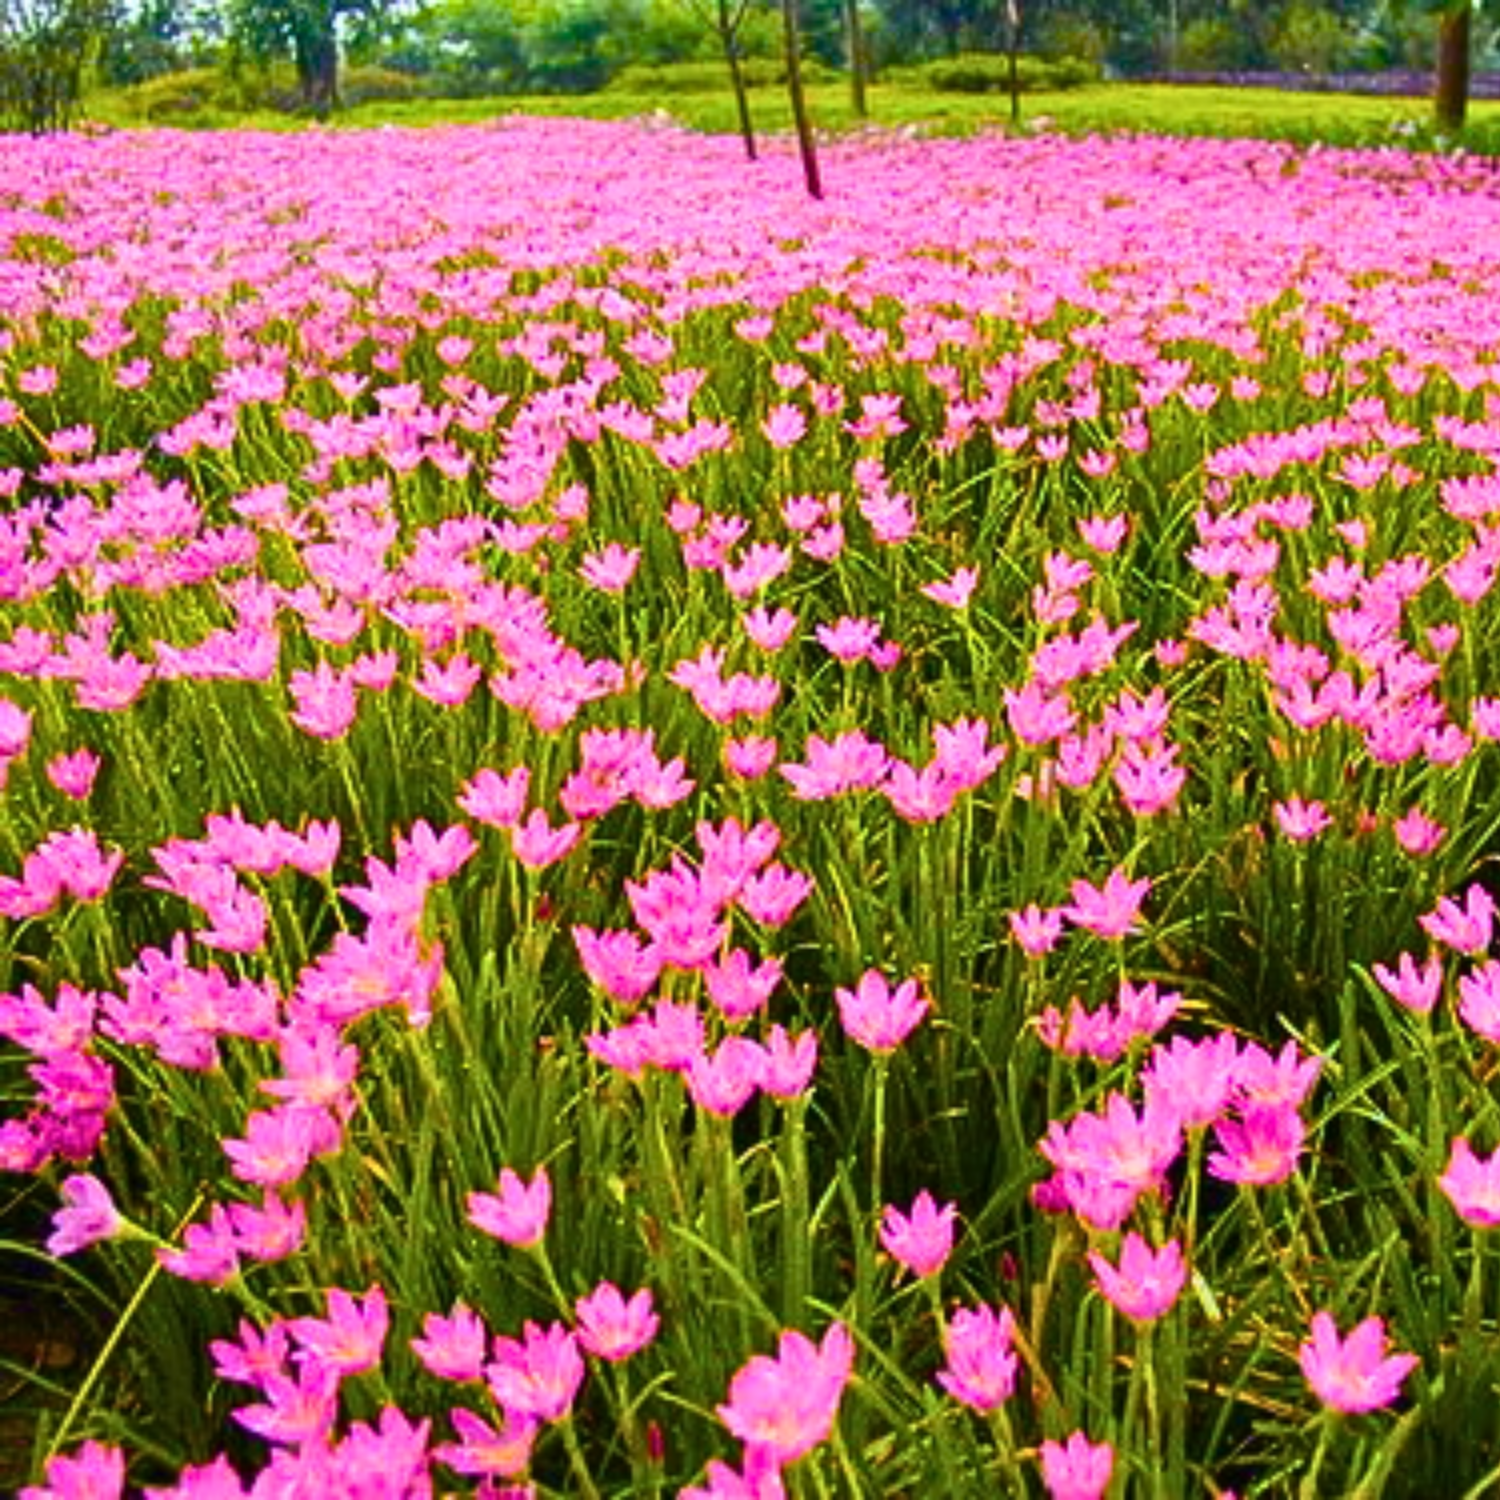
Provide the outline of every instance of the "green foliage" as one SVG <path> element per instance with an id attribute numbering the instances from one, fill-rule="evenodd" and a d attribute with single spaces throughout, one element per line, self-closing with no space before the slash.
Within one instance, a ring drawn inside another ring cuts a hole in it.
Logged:
<path id="1" fill-rule="evenodd" d="M 1315 74 L 1325 74 L 1341 70 L 1350 65 L 1356 54 L 1356 39 L 1340 19 L 1325 9 L 1306 0 L 1296 0 L 1281 16 L 1272 31 L 1269 44 L 1271 59 L 1278 68 Z"/>
<path id="2" fill-rule="evenodd" d="M 1176 67 L 1189 72 L 1202 71 L 1209 72 L 1235 69 L 1245 66 L 1249 59 L 1247 41 L 1242 32 L 1224 18 L 1202 18 L 1192 22 L 1184 28 L 1178 40 L 1176 56 Z"/>
<path id="3" fill-rule="evenodd" d="M 99 55 L 103 38 L 114 19 L 111 0 L 9 0 L 0 6 L 0 125 L 37 134 L 67 128 L 79 101 L 87 67 Z"/>
<path id="4" fill-rule="evenodd" d="M 194 68 L 162 75 L 121 91 L 117 97 L 123 119 L 129 123 L 212 126 L 233 123 L 237 118 L 266 111 L 293 112 L 299 108 L 301 96 L 294 68 L 282 62 L 265 67 L 243 67 L 232 70 L 209 67 Z M 348 108 L 424 98 L 427 83 L 395 70 L 363 66 L 343 70 L 341 89 L 343 100 Z"/>
<path id="5" fill-rule="evenodd" d="M 1010 61 L 1005 55 L 972 53 L 923 65 L 916 73 L 928 86 L 939 91 L 976 94 L 1006 93 L 1010 86 Z M 1097 64 L 1084 58 L 1071 57 L 1050 61 L 1027 55 L 1017 58 L 1017 76 L 1021 92 L 1064 91 L 1099 81 L 1100 70 Z"/>
<path id="6" fill-rule="evenodd" d="M 1036 51 L 1045 61 L 1052 63 L 1083 59 L 1101 72 L 1110 52 L 1111 34 L 1101 22 L 1066 12 L 1047 14 L 1038 30 L 1036 37 Z"/>

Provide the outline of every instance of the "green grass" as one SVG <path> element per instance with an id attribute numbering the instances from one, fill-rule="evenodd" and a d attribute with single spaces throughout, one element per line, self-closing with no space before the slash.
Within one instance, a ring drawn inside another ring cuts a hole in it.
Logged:
<path id="1" fill-rule="evenodd" d="M 1182 136 L 1261 137 L 1305 144 L 1434 146 L 1430 104 L 1427 100 L 1163 84 L 1101 84 L 1072 90 L 1023 96 L 1022 123 L 1071 133 L 1150 132 Z M 416 126 L 473 123 L 513 114 L 618 119 L 665 112 L 691 129 L 728 134 L 737 129 L 733 100 L 726 85 L 721 91 L 651 95 L 608 89 L 592 95 L 516 96 L 464 99 L 375 99 L 346 108 L 334 120 L 335 127 Z M 1007 124 L 1010 104 L 1006 96 L 947 93 L 899 79 L 879 82 L 870 89 L 870 124 L 890 128 L 915 127 L 928 134 L 960 135 Z M 157 121 L 191 127 L 302 128 L 305 120 L 272 110 L 235 111 L 214 103 Z M 820 131 L 839 133 L 859 127 L 845 83 L 816 84 L 809 92 L 811 110 Z M 138 96 L 123 91 L 93 95 L 88 104 L 89 119 L 121 128 L 147 124 Z M 1484 154 L 1500 154 L 1500 102 L 1478 101 L 1472 105 L 1463 147 Z M 751 96 L 756 130 L 766 134 L 788 133 L 792 124 L 785 92 L 779 89 L 756 89 Z"/>

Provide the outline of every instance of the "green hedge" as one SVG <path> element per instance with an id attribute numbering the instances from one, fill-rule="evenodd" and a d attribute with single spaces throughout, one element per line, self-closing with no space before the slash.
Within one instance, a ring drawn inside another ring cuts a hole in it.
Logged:
<path id="1" fill-rule="evenodd" d="M 118 97 L 127 117 L 150 124 L 197 123 L 262 111 L 296 112 L 302 106 L 294 70 L 287 64 L 265 68 L 198 68 L 165 74 L 120 91 Z M 353 66 L 340 71 L 340 100 L 345 107 L 376 100 L 397 100 L 424 97 L 431 93 L 422 80 L 401 72 L 373 67 Z"/>
<path id="2" fill-rule="evenodd" d="M 1010 59 L 1005 55 L 975 53 L 932 61 L 911 70 L 920 83 L 937 91 L 970 94 L 1003 93 L 1010 89 Z M 1017 58 L 1017 81 L 1022 92 L 1030 93 L 1071 89 L 1098 82 L 1102 75 L 1097 63 L 1071 56 L 1050 62 L 1027 54 Z"/>
<path id="3" fill-rule="evenodd" d="M 607 91 L 635 96 L 668 96 L 721 92 L 729 87 L 728 65 L 721 59 L 661 65 L 631 65 L 619 70 L 607 86 Z M 753 89 L 779 87 L 785 84 L 785 65 L 780 59 L 750 57 L 741 60 L 741 68 L 747 87 Z M 836 71 L 814 60 L 805 60 L 802 68 L 804 83 L 817 84 L 833 81 L 839 76 Z"/>

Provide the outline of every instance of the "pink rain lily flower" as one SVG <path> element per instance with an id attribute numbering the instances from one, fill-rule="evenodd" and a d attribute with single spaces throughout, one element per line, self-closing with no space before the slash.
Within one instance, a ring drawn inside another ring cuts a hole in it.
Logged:
<path id="1" fill-rule="evenodd" d="M 1042 1442 L 1040 1453 L 1044 1482 L 1051 1500 L 1101 1500 L 1109 1485 L 1115 1456 L 1109 1443 L 1092 1444 L 1082 1432 L 1074 1432 L 1064 1445 L 1051 1440 Z"/>
<path id="2" fill-rule="evenodd" d="M 905 980 L 893 990 L 884 975 L 872 969 L 863 976 L 853 992 L 839 987 L 835 992 L 841 1023 L 847 1035 L 861 1046 L 876 1054 L 889 1054 L 899 1047 L 921 1021 L 930 1007 L 929 1001 L 920 994 L 916 979 Z"/>
<path id="3" fill-rule="evenodd" d="M 1439 1186 L 1464 1222 L 1474 1227 L 1487 1228 L 1500 1225 L 1500 1150 L 1485 1158 L 1477 1156 L 1467 1140 L 1461 1137 L 1453 1141 L 1447 1169 L 1439 1180 Z"/>
<path id="4" fill-rule="evenodd" d="M 1159 1251 L 1153 1250 L 1139 1234 L 1133 1231 L 1124 1238 L 1118 1266 L 1113 1265 L 1098 1251 L 1090 1251 L 1087 1258 L 1094 1272 L 1099 1289 L 1108 1301 L 1127 1317 L 1138 1323 L 1151 1322 L 1168 1312 L 1176 1300 L 1186 1280 L 1186 1270 L 1180 1245 L 1172 1240 Z"/>
<path id="5" fill-rule="evenodd" d="M 819 1345 L 794 1329 L 783 1332 L 776 1357 L 756 1355 L 731 1380 L 727 1402 L 716 1410 L 727 1428 L 748 1447 L 785 1466 L 824 1442 L 831 1435 L 842 1393 L 851 1373 L 854 1353 L 852 1337 L 841 1323 L 832 1324 Z"/>
<path id="6" fill-rule="evenodd" d="M 45 1244 L 49 1255 L 61 1257 L 74 1253 L 92 1244 L 118 1236 L 128 1226 L 115 1207 L 108 1189 L 92 1174 L 76 1174 L 65 1179 L 62 1188 L 63 1207 L 56 1211 L 52 1220 L 53 1231 Z"/>
<path id="7" fill-rule="evenodd" d="M 892 1204 L 885 1207 L 879 1234 L 881 1244 L 896 1261 L 920 1279 L 938 1274 L 952 1252 L 957 1205 L 950 1203 L 940 1207 L 925 1189 L 916 1196 L 909 1214 L 904 1214 Z"/>
<path id="8" fill-rule="evenodd" d="M 1386 1355 L 1386 1327 L 1378 1315 L 1367 1318 L 1342 1340 L 1332 1315 L 1322 1310 L 1313 1316 L 1310 1339 L 1299 1347 L 1298 1360 L 1304 1375 L 1319 1400 L 1330 1410 L 1347 1414 L 1367 1413 L 1389 1406 L 1399 1397 L 1404 1379 L 1420 1362 L 1415 1354 Z"/>
<path id="9" fill-rule="evenodd" d="M 996 1311 L 985 1304 L 975 1308 L 962 1308 L 955 1312 L 944 1334 L 945 1367 L 937 1372 L 936 1380 L 951 1397 L 978 1412 L 989 1412 L 1008 1400 L 1015 1388 L 1018 1359 L 1013 1347 L 1014 1319 L 1008 1307 Z"/>
<path id="10" fill-rule="evenodd" d="M 649 1289 L 643 1287 L 627 1300 L 614 1284 L 606 1281 L 574 1305 L 578 1323 L 578 1341 L 585 1351 L 609 1362 L 617 1362 L 632 1356 L 652 1341 L 658 1330 L 660 1317 L 654 1312 L 652 1295 Z"/>
<path id="11" fill-rule="evenodd" d="M 538 1167 L 530 1183 L 525 1183 L 510 1167 L 501 1170 L 498 1194 L 472 1192 L 467 1195 L 467 1215 L 471 1223 L 493 1237 L 518 1248 L 526 1249 L 539 1245 L 545 1233 L 551 1204 L 550 1182 L 545 1167 Z"/>

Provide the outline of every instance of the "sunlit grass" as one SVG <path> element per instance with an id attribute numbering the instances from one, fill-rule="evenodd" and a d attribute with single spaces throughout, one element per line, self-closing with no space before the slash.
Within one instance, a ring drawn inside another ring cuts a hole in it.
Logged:
<path id="1" fill-rule="evenodd" d="M 1431 105 L 1423 99 L 1191 85 L 1109 83 L 1022 96 L 1022 127 L 1071 133 L 1152 132 L 1175 135 L 1259 137 L 1308 144 L 1319 142 L 1348 146 L 1433 146 Z M 620 119 L 666 115 L 696 131 L 737 133 L 738 119 L 727 85 L 719 91 L 654 97 L 611 89 L 588 95 L 386 100 L 357 103 L 334 116 L 332 128 L 357 128 L 391 124 L 426 127 L 478 122 L 510 114 Z M 841 134 L 865 125 L 956 135 L 1010 127 L 1010 103 L 1004 95 L 963 95 L 898 81 L 877 80 L 869 90 L 869 120 L 856 116 L 846 83 L 818 83 L 809 89 L 810 108 L 818 129 Z M 197 127 L 303 128 L 306 122 L 271 110 L 242 113 L 206 109 L 184 115 L 180 122 Z M 1483 154 L 1500 151 L 1500 101 L 1473 101 L 1463 145 Z M 753 120 L 759 131 L 785 134 L 793 125 L 784 89 L 759 87 L 751 92 Z M 88 115 L 102 123 L 128 127 L 142 123 L 128 93 L 100 93 L 89 99 Z"/>

